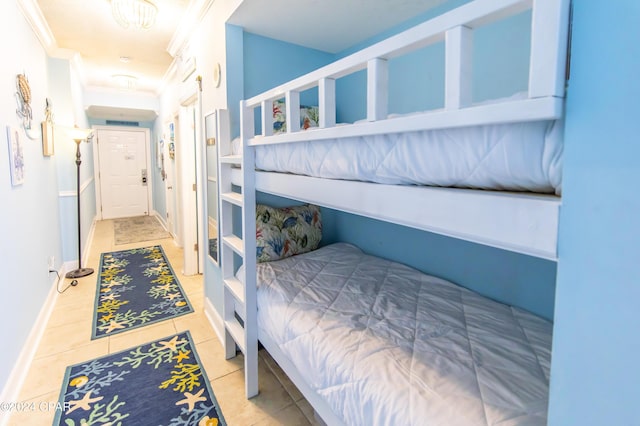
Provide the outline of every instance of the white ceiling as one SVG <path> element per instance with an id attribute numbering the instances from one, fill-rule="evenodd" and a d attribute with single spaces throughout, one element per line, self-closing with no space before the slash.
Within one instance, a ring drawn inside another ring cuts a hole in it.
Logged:
<path id="1" fill-rule="evenodd" d="M 138 78 L 137 86 L 132 91 L 157 94 L 162 86 L 163 79 L 172 65 L 173 59 L 167 49 L 180 27 L 181 19 L 189 20 L 188 14 L 192 11 L 194 3 L 202 4 L 204 0 L 154 0 L 160 10 L 156 25 L 147 31 L 125 30 L 112 19 L 109 0 L 18 0 L 24 3 L 31 3 L 35 5 L 30 13 L 37 14 L 39 8 L 54 40 L 53 44 L 56 48 L 79 53 L 82 72 L 87 87 L 104 88 L 123 90 L 111 77 L 116 74 L 128 74 Z M 244 0 L 232 16 L 229 22 L 256 34 L 332 53 L 339 52 L 426 11 L 446 0 Z M 100 115 L 113 117 L 134 112 L 118 109 L 111 111 L 95 107 L 89 111 L 95 119 Z M 120 57 L 130 58 L 128 62 L 121 62 Z M 220 2 L 232 0 L 214 0 Z"/>
<path id="2" fill-rule="evenodd" d="M 337 53 L 425 12 L 447 0 L 244 0 L 228 22 L 245 28 L 248 32 L 332 53 Z"/>
<path id="3" fill-rule="evenodd" d="M 112 18 L 109 0 L 36 0 L 59 48 L 72 50 L 80 54 L 87 86 L 119 88 L 111 77 L 116 74 L 132 75 L 138 78 L 136 90 L 155 93 L 173 60 L 167 49 L 190 0 L 156 0 L 159 11 L 156 23 L 150 30 L 142 31 L 121 28 Z M 121 57 L 130 58 L 128 63 L 120 62 Z"/>

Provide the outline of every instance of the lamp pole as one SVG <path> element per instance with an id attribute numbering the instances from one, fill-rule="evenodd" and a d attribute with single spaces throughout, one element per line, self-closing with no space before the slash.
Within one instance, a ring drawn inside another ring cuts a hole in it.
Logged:
<path id="1" fill-rule="evenodd" d="M 78 246 L 78 268 L 65 274 L 67 278 L 81 278 L 93 274 L 94 270 L 91 268 L 82 268 L 81 264 L 82 262 L 81 239 L 81 212 L 80 189 L 80 171 L 81 159 L 80 144 L 83 139 L 74 139 L 76 146 L 76 161 L 75 161 L 77 168 L 77 218 Z"/>

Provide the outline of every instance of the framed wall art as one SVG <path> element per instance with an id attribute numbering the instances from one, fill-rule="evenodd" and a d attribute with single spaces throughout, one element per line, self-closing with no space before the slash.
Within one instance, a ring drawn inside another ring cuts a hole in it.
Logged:
<path id="1" fill-rule="evenodd" d="M 24 152 L 23 145 L 20 133 L 18 129 L 11 126 L 7 126 L 7 138 L 10 161 L 10 167 L 11 181 L 13 186 L 21 185 L 24 181 Z"/>

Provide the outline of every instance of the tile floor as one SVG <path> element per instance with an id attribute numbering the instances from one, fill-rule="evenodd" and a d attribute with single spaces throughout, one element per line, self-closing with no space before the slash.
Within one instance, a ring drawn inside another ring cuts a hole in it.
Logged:
<path id="1" fill-rule="evenodd" d="M 204 313 L 204 292 L 202 276 L 185 276 L 181 274 L 183 264 L 182 251 L 169 239 L 122 245 L 114 245 L 113 221 L 97 221 L 87 266 L 98 270 L 101 253 L 157 244 L 161 244 L 188 297 L 195 309 L 194 313 L 112 336 L 91 340 L 91 325 L 96 283 L 96 274 L 80 279 L 78 286 L 72 287 L 58 296 L 46 329 L 20 393 L 19 401 L 35 402 L 37 407 L 57 402 L 65 370 L 67 366 L 171 335 L 188 329 L 191 333 L 214 392 L 228 425 L 303 425 L 316 424 L 312 408 L 266 352 L 260 350 L 259 369 L 260 394 L 248 401 L 244 395 L 244 376 L 242 355 L 230 360 L 225 360 L 223 349 Z M 54 410 L 39 410 L 35 412 L 13 414 L 9 420 L 9 425 L 44 425 L 51 424 L 55 415 Z M 70 280 L 64 280 L 65 287 Z"/>

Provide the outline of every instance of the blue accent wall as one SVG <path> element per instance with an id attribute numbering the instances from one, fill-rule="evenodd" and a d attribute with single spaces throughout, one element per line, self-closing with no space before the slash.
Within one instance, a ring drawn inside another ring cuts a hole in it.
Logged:
<path id="1" fill-rule="evenodd" d="M 556 266 L 553 262 L 443 236 L 390 223 L 322 207 L 323 233 L 322 245 L 338 242 L 347 242 L 357 246 L 367 253 L 405 264 L 432 275 L 449 280 L 500 302 L 517 306 L 547 318 L 553 318 Z M 277 207 L 299 204 L 301 202 L 258 192 L 257 202 Z"/>
<path id="2" fill-rule="evenodd" d="M 527 90 L 530 43 L 531 12 L 528 11 L 499 22 L 479 28 L 474 31 L 472 97 L 473 103 L 507 96 Z M 397 113 L 401 114 L 444 107 L 445 54 L 444 41 L 400 57 L 389 60 L 389 113 Z M 336 84 L 337 110 L 337 121 L 349 123 L 366 118 L 366 71 L 362 71 L 337 80 Z M 337 59 L 389 37 L 468 2 L 457 0 L 448 2 L 432 10 L 341 52 L 335 55 Z"/>
<path id="3" fill-rule="evenodd" d="M 244 37 L 244 90 L 245 98 L 249 98 L 330 63 L 334 60 L 334 55 L 316 50 L 245 32 Z M 302 92 L 300 98 L 301 105 L 318 105 L 317 89 Z M 255 118 L 255 125 L 258 133 L 261 127 L 261 116 L 256 111 Z"/>
<path id="4" fill-rule="evenodd" d="M 330 231 L 331 238 L 356 244 L 367 252 L 407 264 L 425 272 L 447 279 L 501 302 L 517 306 L 549 319 L 553 318 L 557 264 L 553 262 L 429 233 L 341 212 L 327 213 L 334 227 Z M 527 89 L 530 43 L 531 12 L 525 12 L 503 21 L 480 28 L 474 32 L 473 82 L 486 82 L 473 84 L 473 102 L 508 96 Z M 444 107 L 444 43 L 440 43 L 389 61 L 389 113 L 405 113 Z M 352 122 L 366 118 L 366 71 L 362 71 L 337 80 L 337 122 Z M 336 55 L 340 58 L 461 5 L 468 1 L 452 1 Z"/>
<path id="5" fill-rule="evenodd" d="M 239 102 L 313 70 L 333 61 L 334 55 L 245 32 L 241 28 L 227 23 L 225 28 L 227 56 L 227 103 L 229 111 L 231 128 L 231 138 L 240 136 Z M 223 292 L 221 271 L 217 265 L 207 259 L 205 274 L 205 293 L 218 312 L 222 313 L 222 302 Z M 301 101 L 317 105 L 317 92 L 314 100 L 312 92 L 301 96 Z M 234 208 L 235 224 L 241 223 L 241 218 L 238 210 Z M 241 233 L 238 228 L 235 233 Z"/>
<path id="6" fill-rule="evenodd" d="M 549 425 L 640 425 L 640 389 L 640 248 L 640 199 L 637 192 L 640 179 L 640 122 L 638 118 L 640 51 L 638 24 L 640 20 L 640 3 L 635 0 L 622 0 L 615 3 L 574 1 L 571 73 L 567 98 L 562 209 L 560 219 L 559 258 L 550 397 Z"/>
<path id="7" fill-rule="evenodd" d="M 227 106 L 230 118 L 231 137 L 234 138 L 240 136 L 240 125 L 239 102 L 245 98 L 244 93 L 244 35 L 243 28 L 226 23 L 225 29 L 227 58 L 226 56 L 227 78 Z"/>

